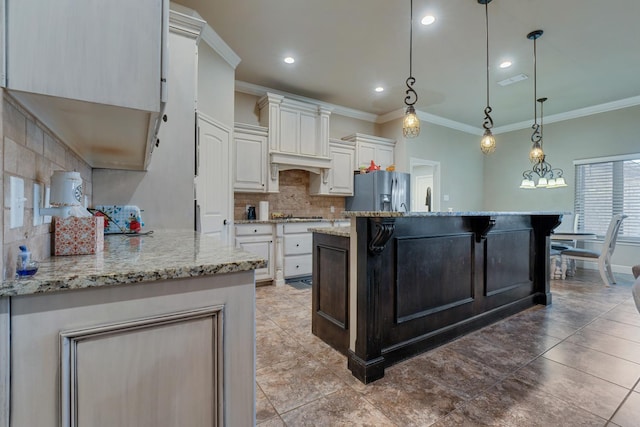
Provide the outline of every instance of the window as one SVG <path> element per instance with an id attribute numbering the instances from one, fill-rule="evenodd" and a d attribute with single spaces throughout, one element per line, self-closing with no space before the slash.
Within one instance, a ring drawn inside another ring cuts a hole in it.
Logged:
<path id="1" fill-rule="evenodd" d="M 581 160 L 575 162 L 575 213 L 580 215 L 579 230 L 592 231 L 601 236 L 605 235 L 610 221 L 613 215 L 622 213 L 628 216 L 623 222 L 618 236 L 618 240 L 623 240 L 640 242 L 640 154 L 629 155 L 600 159 Z"/>

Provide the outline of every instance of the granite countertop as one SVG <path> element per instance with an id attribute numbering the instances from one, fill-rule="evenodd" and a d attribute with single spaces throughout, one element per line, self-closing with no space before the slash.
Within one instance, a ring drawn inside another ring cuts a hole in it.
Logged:
<path id="1" fill-rule="evenodd" d="M 570 214 L 570 212 L 558 211 L 534 211 L 528 212 L 524 211 L 520 212 L 516 211 L 512 212 L 506 211 L 481 211 L 427 212 L 401 212 L 379 211 L 345 211 L 341 213 L 346 217 L 425 217 L 448 216 L 499 216 L 534 215 L 561 215 Z"/>
<path id="2" fill-rule="evenodd" d="M 78 289 L 193 277 L 245 271 L 265 267 L 267 262 L 258 256 L 240 250 L 220 242 L 215 238 L 190 231 L 171 230 L 173 231 L 157 231 L 150 235 L 129 237 L 121 235 L 105 235 L 104 252 L 93 255 L 63 256 L 56 256 L 40 261 L 39 270 L 34 276 L 17 280 L 5 280 L 0 286 L 0 296 L 13 296 Z"/>
<path id="3" fill-rule="evenodd" d="M 350 238 L 350 227 L 342 226 L 338 226 L 336 227 L 315 227 L 309 228 L 309 231 L 319 233 Z"/>
<path id="4" fill-rule="evenodd" d="M 318 218 L 287 218 L 264 220 L 236 220 L 233 222 L 237 225 L 242 224 L 267 224 L 290 223 L 318 222 L 333 223 L 337 221 L 349 221 L 349 218 L 336 218 L 332 219 Z"/>

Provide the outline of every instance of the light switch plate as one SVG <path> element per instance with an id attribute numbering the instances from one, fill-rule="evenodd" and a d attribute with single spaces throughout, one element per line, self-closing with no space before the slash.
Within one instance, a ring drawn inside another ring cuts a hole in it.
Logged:
<path id="1" fill-rule="evenodd" d="M 24 179 L 12 176 L 10 178 L 10 228 L 18 228 L 23 226 L 24 218 L 24 207 L 25 203 L 24 190 Z"/>

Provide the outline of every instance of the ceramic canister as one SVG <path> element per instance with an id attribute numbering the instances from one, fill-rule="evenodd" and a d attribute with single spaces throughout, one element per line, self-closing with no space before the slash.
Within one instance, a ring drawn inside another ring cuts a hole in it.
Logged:
<path id="1" fill-rule="evenodd" d="M 50 204 L 53 206 L 81 206 L 83 193 L 82 184 L 82 180 L 79 172 L 54 171 L 51 180 Z"/>

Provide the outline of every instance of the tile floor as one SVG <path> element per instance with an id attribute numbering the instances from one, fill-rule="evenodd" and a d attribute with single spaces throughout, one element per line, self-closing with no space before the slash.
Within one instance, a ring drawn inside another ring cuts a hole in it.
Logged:
<path id="1" fill-rule="evenodd" d="M 640 426 L 640 318 L 631 296 L 632 275 L 616 274 L 618 285 L 608 288 L 602 286 L 597 271 L 579 271 L 574 279 L 552 281 L 553 304 L 547 307 L 537 306 L 386 369 L 384 378 L 367 385 L 356 380 L 347 368 L 345 357 L 311 334 L 311 288 L 302 286 L 260 287 L 256 289 L 257 351 L 256 370 L 257 426 L 445 426 Z"/>

